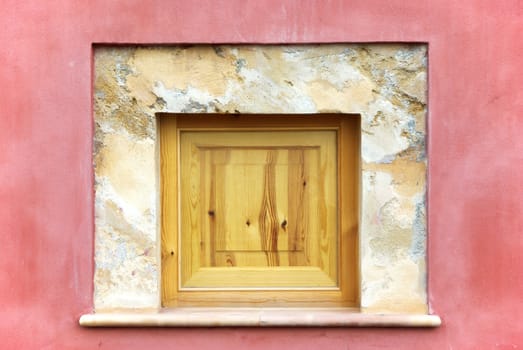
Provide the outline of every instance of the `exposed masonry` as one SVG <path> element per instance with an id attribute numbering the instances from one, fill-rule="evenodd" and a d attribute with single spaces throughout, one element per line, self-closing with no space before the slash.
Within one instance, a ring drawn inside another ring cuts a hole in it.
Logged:
<path id="1" fill-rule="evenodd" d="M 361 310 L 372 312 L 427 312 L 426 291 L 426 160 L 425 137 L 427 69 L 427 51 L 425 45 L 370 44 L 366 45 L 130 47 L 98 47 L 95 51 L 95 80 L 94 87 L 95 135 L 94 144 L 96 237 L 95 256 L 95 309 L 157 307 L 159 303 L 159 217 L 156 112 L 200 113 L 317 113 L 328 112 L 359 113 L 362 117 L 362 186 L 360 240 L 361 290 Z"/>

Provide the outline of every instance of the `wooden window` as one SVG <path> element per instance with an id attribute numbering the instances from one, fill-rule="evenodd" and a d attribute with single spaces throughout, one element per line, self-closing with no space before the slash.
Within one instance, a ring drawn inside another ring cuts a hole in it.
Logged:
<path id="1" fill-rule="evenodd" d="M 306 115 L 213 115 L 160 114 L 160 131 L 162 224 L 162 303 L 164 307 L 187 306 L 358 306 L 357 250 L 359 183 L 359 118 L 353 115 L 333 114 Z"/>

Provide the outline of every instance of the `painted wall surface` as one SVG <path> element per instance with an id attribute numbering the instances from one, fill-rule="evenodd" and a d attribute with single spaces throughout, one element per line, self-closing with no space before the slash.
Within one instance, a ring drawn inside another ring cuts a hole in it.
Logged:
<path id="1" fill-rule="evenodd" d="M 154 349 L 158 348 L 301 349 L 518 349 L 523 347 L 523 224 L 523 93 L 523 39 L 523 5 L 520 0 L 485 1 L 343 0 L 321 1 L 246 1 L 70 1 L 26 2 L 4 0 L 0 2 L 0 233 L 0 299 L 2 303 L 0 331 L 1 349 Z M 438 329 L 109 329 L 85 329 L 78 326 L 78 316 L 93 309 L 93 186 L 92 153 L 93 125 L 91 85 L 93 43 L 149 43 L 158 44 L 211 43 L 426 42 L 429 50 L 428 139 L 429 176 L 428 183 L 428 290 L 431 311 L 440 315 L 444 324 Z"/>

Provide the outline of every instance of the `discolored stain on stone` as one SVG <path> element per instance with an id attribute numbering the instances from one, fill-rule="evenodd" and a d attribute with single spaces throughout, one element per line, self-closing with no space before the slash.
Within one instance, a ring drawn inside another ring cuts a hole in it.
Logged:
<path id="1" fill-rule="evenodd" d="M 366 163 L 362 165 L 362 168 L 367 171 L 382 171 L 391 175 L 394 180 L 392 185 L 396 193 L 399 195 L 411 198 L 416 195 L 424 193 L 426 185 L 426 166 L 425 162 L 420 162 L 415 159 L 409 159 L 409 153 L 406 153 L 406 156 L 395 158 L 389 162 L 373 163 Z"/>
<path id="2" fill-rule="evenodd" d="M 416 204 L 415 209 L 415 215 L 412 227 L 412 238 L 409 251 L 409 255 L 413 261 L 420 260 L 425 260 L 426 254 L 426 241 L 427 237 L 426 230 L 426 208 L 425 197 L 424 194 Z"/>

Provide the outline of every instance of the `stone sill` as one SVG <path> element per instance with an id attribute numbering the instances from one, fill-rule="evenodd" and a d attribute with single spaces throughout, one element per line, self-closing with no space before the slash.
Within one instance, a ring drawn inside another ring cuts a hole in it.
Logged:
<path id="1" fill-rule="evenodd" d="M 441 318 L 436 315 L 414 314 L 370 314 L 360 313 L 352 309 L 313 309 L 265 308 L 261 309 L 251 308 L 178 308 L 155 312 L 128 311 L 122 312 L 85 314 L 80 317 L 79 324 L 84 327 L 437 327 L 441 325 Z"/>

